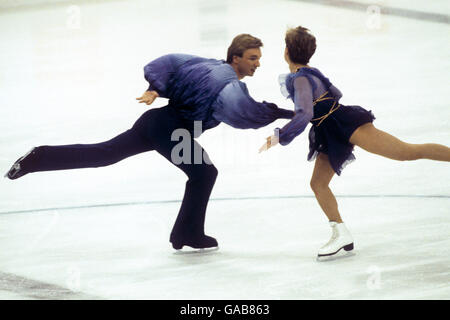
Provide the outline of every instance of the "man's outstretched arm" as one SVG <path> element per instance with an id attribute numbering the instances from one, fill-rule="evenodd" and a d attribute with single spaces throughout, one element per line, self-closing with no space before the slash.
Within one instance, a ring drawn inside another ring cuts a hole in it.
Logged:
<path id="1" fill-rule="evenodd" d="M 257 129 L 265 126 L 278 119 L 291 119 L 294 115 L 295 112 L 279 108 L 275 104 L 262 101 L 264 102 L 258 102 L 251 98 L 245 85 L 245 84 L 239 81 L 233 81 L 226 85 L 224 89 L 220 93 L 216 101 L 213 115 L 216 120 L 223 122 L 235 128 L 246 129 Z"/>

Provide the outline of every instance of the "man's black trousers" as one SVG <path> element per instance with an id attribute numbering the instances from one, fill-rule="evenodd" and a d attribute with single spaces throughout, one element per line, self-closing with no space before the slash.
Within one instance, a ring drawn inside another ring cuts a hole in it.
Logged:
<path id="1" fill-rule="evenodd" d="M 171 234 L 171 239 L 187 239 L 204 235 L 204 223 L 207 204 L 218 173 L 214 165 L 210 164 L 209 158 L 200 145 L 194 140 L 193 131 L 193 122 L 181 118 L 172 107 L 167 106 L 162 108 L 152 109 L 144 113 L 135 123 L 132 128 L 105 142 L 93 144 L 79 144 L 55 146 L 41 146 L 36 149 L 36 160 L 29 172 L 100 167 L 111 165 L 128 157 L 144 152 L 154 150 L 160 154 L 184 172 L 188 178 L 182 203 Z M 185 129 L 190 132 L 190 143 L 191 147 L 190 160 L 179 164 L 174 163 L 171 158 L 172 150 L 180 142 L 171 140 L 172 133 L 179 128 Z M 198 157 L 199 150 L 204 157 Z M 196 151 L 197 153 L 196 159 L 193 158 Z"/>

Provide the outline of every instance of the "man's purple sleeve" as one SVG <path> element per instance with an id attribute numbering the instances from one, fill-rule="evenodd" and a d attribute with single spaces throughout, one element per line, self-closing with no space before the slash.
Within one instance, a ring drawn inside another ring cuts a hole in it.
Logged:
<path id="1" fill-rule="evenodd" d="M 267 125 L 280 118 L 291 119 L 294 114 L 292 111 L 279 108 L 274 104 L 263 101 L 264 102 L 256 102 L 249 94 L 245 84 L 242 82 L 236 80 L 228 83 L 220 93 L 215 103 L 214 108 L 213 117 L 217 120 L 225 123 L 235 128 L 244 129 L 257 129 Z"/>
<path id="2" fill-rule="evenodd" d="M 169 88 L 172 76 L 181 65 L 187 61 L 191 59 L 196 58 L 196 56 L 184 54 L 167 54 L 156 59 L 147 64 L 144 68 L 144 74 L 145 78 L 150 84 L 148 91 L 152 90 L 157 91 L 160 96 L 163 97 L 168 98 L 167 93 L 167 89 Z"/>

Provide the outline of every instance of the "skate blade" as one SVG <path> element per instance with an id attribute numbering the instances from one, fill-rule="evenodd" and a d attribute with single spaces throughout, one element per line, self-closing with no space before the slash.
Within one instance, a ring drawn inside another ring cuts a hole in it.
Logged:
<path id="1" fill-rule="evenodd" d="M 219 250 L 219 249 L 218 245 L 217 247 L 206 248 L 202 248 L 198 249 L 189 247 L 177 250 L 173 253 L 176 255 L 186 255 L 205 254 L 214 252 Z"/>
<path id="2" fill-rule="evenodd" d="M 331 261 L 344 259 L 349 258 L 356 255 L 355 252 L 351 251 L 347 251 L 340 249 L 339 251 L 332 255 L 324 256 L 317 256 L 316 261 L 321 262 Z"/>

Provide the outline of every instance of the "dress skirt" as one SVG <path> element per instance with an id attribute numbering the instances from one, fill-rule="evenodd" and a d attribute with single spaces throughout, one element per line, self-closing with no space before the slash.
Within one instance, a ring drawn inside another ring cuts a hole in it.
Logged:
<path id="1" fill-rule="evenodd" d="M 354 145 L 349 142 L 350 137 L 357 128 L 367 123 L 372 123 L 375 118 L 371 111 L 369 111 L 359 106 L 347 106 L 338 104 L 338 102 L 330 97 L 325 97 L 314 105 L 314 116 L 311 122 L 313 125 L 310 130 L 309 135 L 309 149 L 308 160 L 311 161 L 315 159 L 320 152 L 327 154 L 331 165 L 336 174 L 340 175 L 343 169 L 347 164 L 355 159 L 353 153 Z"/>

